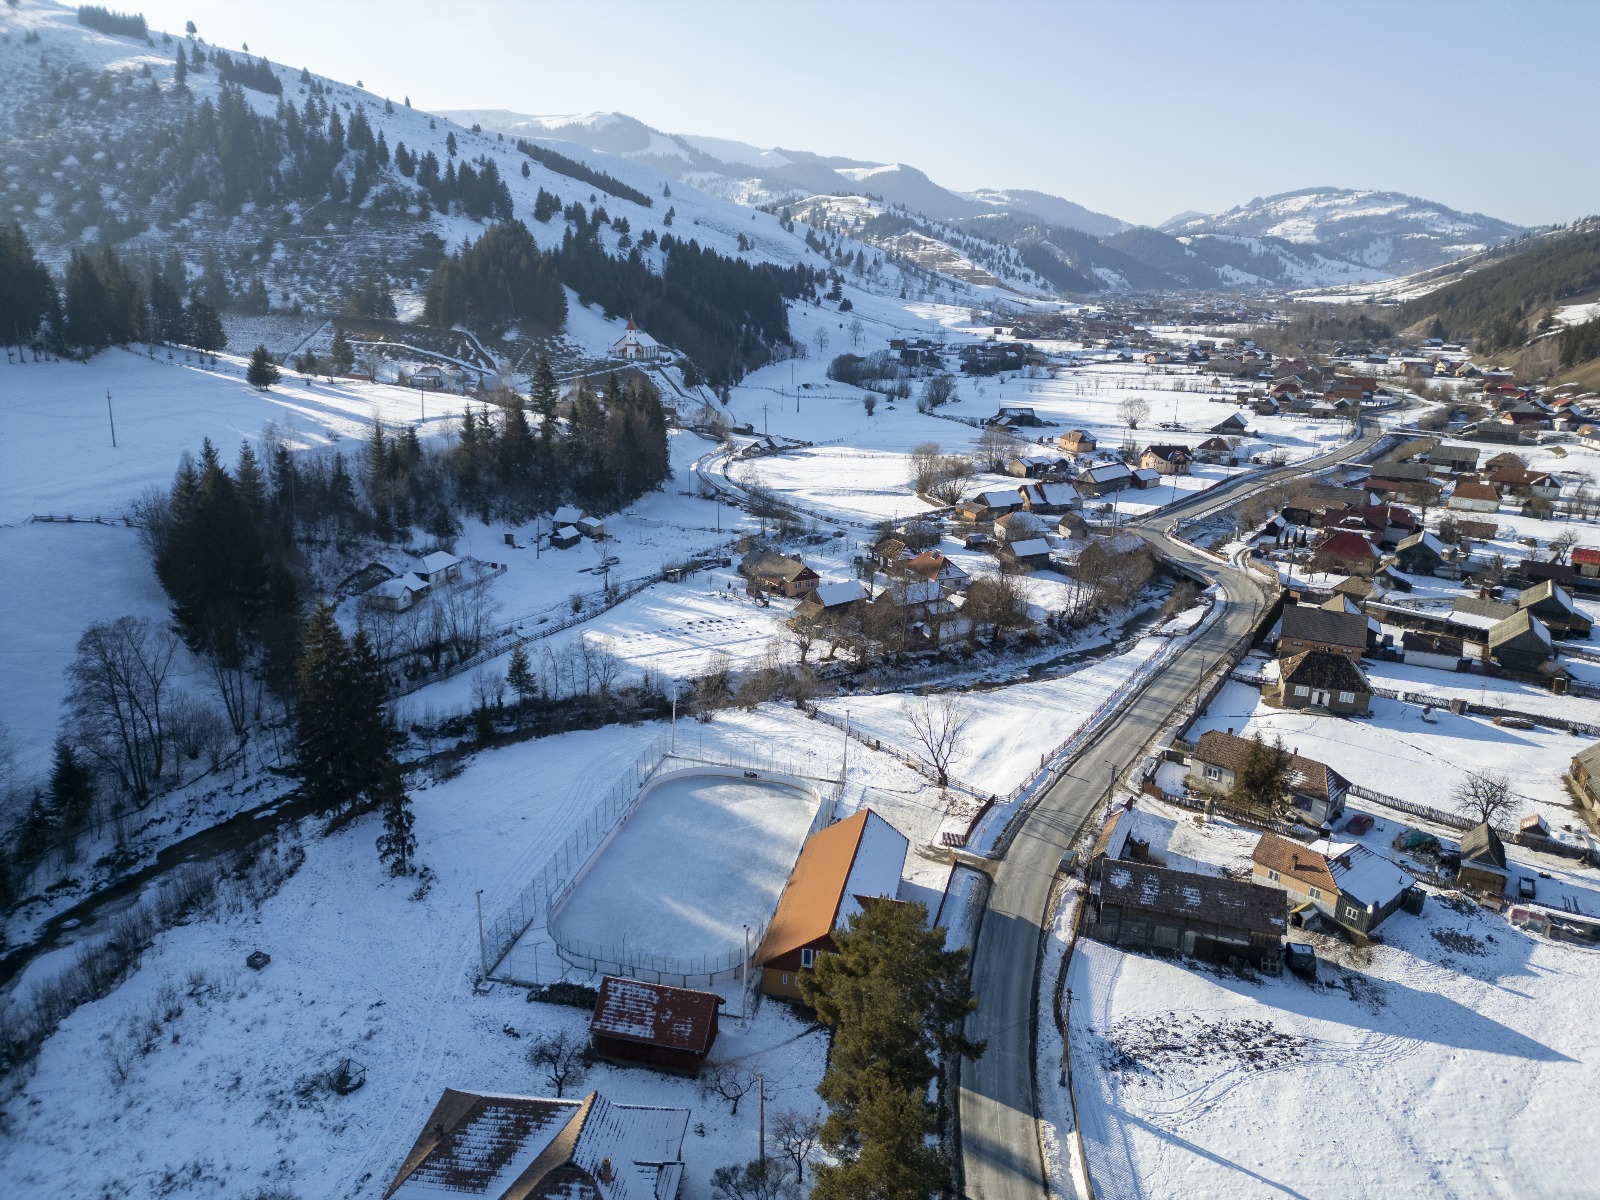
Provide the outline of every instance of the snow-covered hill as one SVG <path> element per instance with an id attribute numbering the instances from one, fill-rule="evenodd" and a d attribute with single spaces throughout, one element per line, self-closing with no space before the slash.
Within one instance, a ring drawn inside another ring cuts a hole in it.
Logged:
<path id="1" fill-rule="evenodd" d="M 1332 188 L 1310 188 L 1254 200 L 1217 215 L 1185 213 L 1166 221 L 1159 229 L 1176 236 L 1207 234 L 1276 238 L 1293 243 L 1314 244 L 1322 254 L 1396 275 L 1445 263 L 1510 239 L 1523 232 L 1518 226 L 1477 213 L 1464 213 L 1435 202 L 1395 192 Z"/>

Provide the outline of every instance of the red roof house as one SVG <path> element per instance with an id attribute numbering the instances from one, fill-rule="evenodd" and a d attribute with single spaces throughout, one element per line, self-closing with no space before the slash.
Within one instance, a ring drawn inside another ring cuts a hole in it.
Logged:
<path id="1" fill-rule="evenodd" d="M 591 1043 L 597 1056 L 612 1061 L 639 1064 L 674 1073 L 697 1076 L 717 1035 L 720 998 L 712 993 L 608 976 L 603 979 L 590 1022 Z"/>

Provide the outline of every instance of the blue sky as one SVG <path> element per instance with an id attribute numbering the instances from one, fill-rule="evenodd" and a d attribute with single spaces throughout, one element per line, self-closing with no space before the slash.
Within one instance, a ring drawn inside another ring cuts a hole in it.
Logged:
<path id="1" fill-rule="evenodd" d="M 206 40 L 352 81 L 426 109 L 496 107 L 537 114 L 616 110 L 671 132 L 705 134 L 919 167 L 945 186 L 1038 188 L 1135 222 L 1157 223 L 1183 209 L 1217 211 L 1274 192 L 1325 185 L 1394 189 L 1525 224 L 1567 221 L 1600 210 L 1600 137 L 1592 58 L 1600 39 L 1600 0 L 1124 0 L 1090 4 L 1061 0 L 854 0 L 769 4 L 756 0 L 611 0 L 607 3 L 478 0 L 445 4 L 398 0 L 278 0 L 266 7 L 221 0 L 160 0 L 139 5 L 153 26 L 177 32 L 192 18 Z"/>

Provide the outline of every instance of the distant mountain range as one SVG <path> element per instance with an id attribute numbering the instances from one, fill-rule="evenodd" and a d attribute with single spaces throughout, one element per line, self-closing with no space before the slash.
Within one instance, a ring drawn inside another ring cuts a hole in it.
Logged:
<path id="1" fill-rule="evenodd" d="M 1152 230 L 1051 194 L 1030 189 L 982 189 L 967 194 L 942 187 L 913 165 L 871 162 L 713 137 L 664 133 L 620 112 L 540 117 L 503 110 L 462 110 L 442 113 L 456 122 L 510 135 L 560 139 L 636 160 L 709 191 L 748 203 L 784 203 L 810 196 L 860 195 L 973 237 L 988 239 L 1017 251 L 1033 273 L 1059 291 L 1234 289 L 1256 287 L 1304 287 L 1377 281 L 1447 263 L 1514 238 L 1525 231 L 1509 223 L 1398 193 L 1319 187 L 1257 199 L 1221 214 L 1185 212 Z"/>
<path id="2" fill-rule="evenodd" d="M 1314 245 L 1325 254 L 1401 276 L 1473 254 L 1522 234 L 1523 228 L 1479 213 L 1465 213 L 1403 193 L 1328 187 L 1306 189 L 1254 200 L 1219 214 L 1183 213 L 1162 224 L 1159 230 L 1176 236 L 1214 234 L 1277 238 L 1293 243 Z"/>

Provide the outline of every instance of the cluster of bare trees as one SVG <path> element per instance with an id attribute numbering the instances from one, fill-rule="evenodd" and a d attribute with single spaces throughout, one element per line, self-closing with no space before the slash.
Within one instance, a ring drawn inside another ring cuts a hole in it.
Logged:
<path id="1" fill-rule="evenodd" d="M 914 493 L 942 504 L 953 505 L 962 499 L 967 485 L 978 469 L 969 455 L 944 453 L 938 443 L 929 441 L 914 446 L 911 451 L 913 474 L 912 482 Z"/>
<path id="2" fill-rule="evenodd" d="M 433 588 L 422 601 L 402 613 L 368 609 L 360 618 L 380 662 L 399 665 L 412 678 L 428 670 L 439 671 L 443 665 L 463 662 L 481 649 L 492 630 L 492 620 L 500 606 L 493 598 L 487 578 Z"/>
<path id="3" fill-rule="evenodd" d="M 1093 542 L 1080 553 L 1075 567 L 1065 613 L 1068 624 L 1081 627 L 1104 613 L 1130 605 L 1136 601 L 1154 573 L 1154 562 L 1148 551 L 1113 553 L 1103 550 L 1098 543 Z"/>

